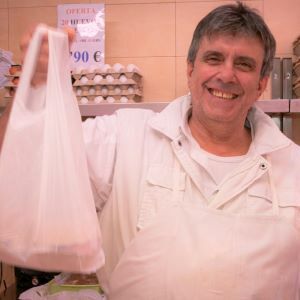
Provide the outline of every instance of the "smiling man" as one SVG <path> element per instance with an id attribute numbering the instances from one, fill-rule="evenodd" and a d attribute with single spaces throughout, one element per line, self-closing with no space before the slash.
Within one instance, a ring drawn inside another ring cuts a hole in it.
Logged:
<path id="1" fill-rule="evenodd" d="M 203 149 L 218 155 L 227 156 L 245 154 L 248 150 L 251 140 L 251 131 L 244 126 L 245 121 L 248 111 L 264 90 L 266 86 L 268 78 L 265 74 L 262 78 L 260 74 L 263 62 L 264 52 L 262 44 L 258 37 L 248 36 L 244 36 L 241 32 L 238 36 L 216 34 L 210 37 L 206 36 L 201 40 L 199 49 L 194 61 L 188 61 L 188 82 L 191 93 L 192 105 L 192 114 L 189 121 L 189 125 L 193 136 Z M 224 147 L 219 147 L 221 143 Z"/>
<path id="2" fill-rule="evenodd" d="M 299 294 L 298 280 L 299 276 L 300 183 L 300 148 L 281 133 L 271 119 L 254 105 L 266 87 L 275 51 L 275 40 L 262 18 L 247 6 L 239 2 L 218 7 L 209 13 L 196 27 L 187 58 L 187 76 L 190 93 L 173 101 L 160 113 L 137 109 L 118 110 L 115 114 L 87 120 L 82 124 L 90 175 L 103 238 L 106 264 L 97 274 L 109 300 L 184 300 L 228 300 L 273 299 L 296 300 Z M 33 82 L 40 83 L 45 77 L 45 68 L 48 57 L 46 38 L 40 56 L 40 62 Z M 23 45 L 24 51 L 30 39 L 25 37 Z"/>
<path id="3" fill-rule="evenodd" d="M 267 27 L 260 27 L 259 23 L 253 24 L 254 20 L 252 15 L 247 13 L 241 4 L 236 10 L 236 15 L 232 15 L 231 6 L 222 7 L 207 15 L 198 25 L 195 31 L 188 55 L 188 80 L 192 101 L 192 113 L 189 124 L 193 136 L 201 147 L 213 153 L 224 156 L 237 155 L 247 153 L 251 140 L 251 132 L 244 125 L 248 111 L 264 90 L 266 86 L 273 56 L 275 52 L 275 41 Z"/>
<path id="4" fill-rule="evenodd" d="M 141 118 L 136 124 L 138 135 L 143 141 L 138 148 L 134 137 L 126 140 L 131 146 L 130 155 L 116 154 L 124 160 L 131 155 L 140 162 L 138 166 L 137 194 L 135 212 L 138 222 L 133 224 L 129 243 L 124 243 L 116 267 L 109 268 L 107 263 L 106 270 L 110 275 L 108 287 L 111 299 L 183 299 L 204 300 L 298 299 L 299 229 L 299 198 L 300 191 L 297 186 L 299 148 L 284 136 L 280 132 L 270 118 L 256 107 L 255 103 L 266 88 L 275 52 L 275 40 L 262 18 L 255 12 L 241 3 L 218 7 L 201 20 L 195 30 L 187 58 L 187 77 L 190 94 L 174 101 L 160 114 L 153 116 L 146 113 L 132 113 L 132 121 Z M 104 208 L 101 228 L 110 222 L 112 215 L 107 216 Z M 111 244 L 107 251 L 112 250 L 112 237 L 107 237 Z M 133 164 L 126 162 L 128 169 Z M 125 215 L 121 208 L 119 215 Z M 133 233 L 137 227 L 139 233 Z M 115 198 L 112 203 L 118 203 Z"/>

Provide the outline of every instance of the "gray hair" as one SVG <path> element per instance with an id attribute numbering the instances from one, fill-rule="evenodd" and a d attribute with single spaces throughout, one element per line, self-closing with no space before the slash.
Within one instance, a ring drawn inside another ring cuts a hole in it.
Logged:
<path id="1" fill-rule="evenodd" d="M 276 47 L 276 42 L 271 32 L 261 16 L 254 10 L 245 5 L 238 1 L 236 4 L 231 4 L 220 6 L 214 9 L 199 22 L 194 32 L 191 44 L 188 53 L 187 62 L 194 64 L 201 41 L 203 37 L 211 37 L 217 34 L 226 34 L 234 36 L 242 35 L 259 38 L 264 48 L 264 57 L 261 72 L 261 78 L 270 74 L 273 66 L 273 59 L 275 55 Z"/>

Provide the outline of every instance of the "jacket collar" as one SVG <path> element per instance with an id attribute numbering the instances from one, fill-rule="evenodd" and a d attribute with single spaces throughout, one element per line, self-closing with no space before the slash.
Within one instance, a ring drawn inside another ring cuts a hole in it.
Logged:
<path id="1" fill-rule="evenodd" d="M 150 126 L 154 129 L 158 131 L 166 136 L 172 140 L 173 140 L 181 134 L 181 130 L 187 122 L 188 115 L 191 108 L 191 100 L 190 95 L 186 95 L 181 97 L 174 100 L 168 105 L 158 114 L 153 117 L 150 121 Z"/>
<path id="2" fill-rule="evenodd" d="M 293 142 L 285 136 L 279 129 L 272 119 L 266 114 L 255 104 L 250 110 L 247 117 L 251 125 L 251 129 L 253 138 L 252 145 L 257 153 L 261 155 L 269 153 L 286 147 L 290 145 Z"/>
<path id="3" fill-rule="evenodd" d="M 254 137 L 251 145 L 257 154 L 261 155 L 269 153 L 286 147 L 292 143 L 278 128 L 272 119 L 261 110 L 258 106 L 254 105 L 249 112 L 247 118 L 251 125 L 252 135 Z M 172 140 L 176 139 L 182 132 L 188 119 L 188 116 L 191 109 L 191 98 L 189 94 L 176 99 L 169 104 L 164 110 L 154 116 L 150 121 L 150 126 L 155 130 L 166 136 Z"/>

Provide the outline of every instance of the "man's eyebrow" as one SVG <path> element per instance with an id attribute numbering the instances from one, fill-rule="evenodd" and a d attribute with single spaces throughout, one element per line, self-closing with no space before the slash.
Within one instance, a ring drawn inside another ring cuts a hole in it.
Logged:
<path id="1" fill-rule="evenodd" d="M 251 57 L 247 56 L 238 56 L 235 60 L 239 62 L 244 62 L 249 64 L 254 67 L 255 67 L 257 63 L 255 59 Z"/>
<path id="2" fill-rule="evenodd" d="M 216 56 L 220 57 L 224 55 L 220 52 L 215 50 L 208 50 L 204 52 L 201 56 L 204 58 L 208 57 L 209 56 Z"/>
<path id="3" fill-rule="evenodd" d="M 256 60 L 254 58 L 247 56 L 237 56 L 235 59 L 235 61 L 247 63 L 252 66 L 255 67 L 257 64 Z M 205 59 L 211 56 L 219 57 L 223 57 L 224 56 L 221 52 L 214 50 L 207 50 L 201 55 L 202 59 Z"/>

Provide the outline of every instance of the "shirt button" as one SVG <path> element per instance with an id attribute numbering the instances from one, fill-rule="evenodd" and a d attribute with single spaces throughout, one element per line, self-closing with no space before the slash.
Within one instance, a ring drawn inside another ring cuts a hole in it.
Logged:
<path id="1" fill-rule="evenodd" d="M 267 165 L 264 163 L 260 163 L 260 169 L 264 170 L 267 169 Z"/>

